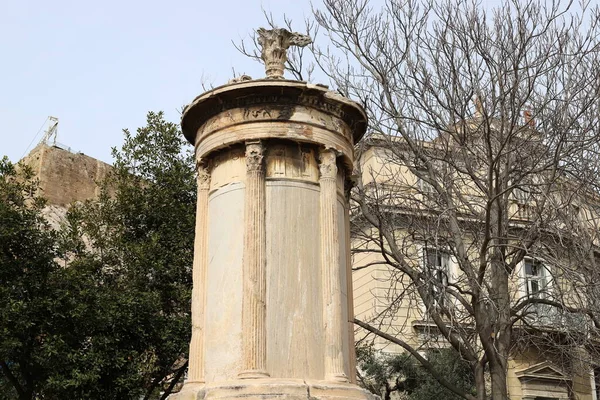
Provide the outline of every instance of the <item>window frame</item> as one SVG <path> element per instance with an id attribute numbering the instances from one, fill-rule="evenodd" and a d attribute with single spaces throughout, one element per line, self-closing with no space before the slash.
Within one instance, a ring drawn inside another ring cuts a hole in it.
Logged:
<path id="1" fill-rule="evenodd" d="M 543 260 L 533 257 L 528 257 L 523 260 L 523 274 L 525 294 L 526 298 L 538 298 L 542 299 L 548 297 L 547 291 L 550 287 L 550 274 Z M 529 264 L 531 267 L 532 272 L 534 266 L 539 273 L 534 274 L 527 272 Z M 532 285 L 535 281 L 537 288 L 534 293 Z"/>
<path id="2" fill-rule="evenodd" d="M 429 246 L 423 246 L 422 261 L 423 270 L 427 272 L 438 284 L 432 283 L 431 292 L 435 305 L 444 307 L 448 306 L 448 302 L 449 300 L 447 294 L 440 289 L 447 287 L 451 282 L 451 256 L 450 252 L 442 248 Z M 431 251 L 435 252 L 436 261 L 435 265 L 431 265 L 429 256 Z"/>

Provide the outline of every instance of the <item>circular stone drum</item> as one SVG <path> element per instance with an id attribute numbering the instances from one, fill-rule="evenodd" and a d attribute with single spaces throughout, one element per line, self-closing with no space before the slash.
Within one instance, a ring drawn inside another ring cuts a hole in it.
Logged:
<path id="1" fill-rule="evenodd" d="M 349 249 L 348 197 L 353 163 L 354 143 L 362 137 L 366 128 L 366 115 L 359 105 L 320 86 L 297 81 L 263 79 L 221 86 L 199 96 L 183 111 L 182 124 L 184 135 L 195 146 L 198 169 L 198 199 L 193 278 L 192 321 L 193 328 L 187 380 L 181 392 L 171 397 L 177 399 L 243 398 L 248 399 L 366 399 L 372 396 L 356 386 L 352 313 L 352 288 Z"/>

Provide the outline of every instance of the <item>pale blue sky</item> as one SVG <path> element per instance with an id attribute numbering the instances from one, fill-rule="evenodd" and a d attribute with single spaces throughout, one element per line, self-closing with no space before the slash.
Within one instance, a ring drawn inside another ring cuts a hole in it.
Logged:
<path id="1" fill-rule="evenodd" d="M 259 78 L 265 75 L 263 66 L 239 53 L 230 42 L 246 38 L 258 27 L 267 25 L 262 10 L 270 11 L 278 23 L 282 25 L 284 13 L 293 20 L 297 30 L 302 30 L 304 17 L 311 15 L 311 0 L 180 0 L 172 2 L 153 0 L 105 0 L 101 1 L 33 0 L 0 0 L 0 157 L 6 155 L 15 162 L 40 141 L 43 131 L 32 141 L 49 115 L 59 117 L 58 141 L 74 149 L 107 162 L 112 162 L 111 147 L 122 145 L 122 128 L 128 128 L 133 131 L 144 124 L 147 111 L 164 111 L 168 121 L 179 123 L 179 109 L 203 91 L 202 82 L 216 86 L 226 83 L 233 75 L 232 69 Z M 501 0 L 481 0 L 481 5 L 490 10 Z M 314 79 L 326 83 L 324 76 L 316 73 Z M 321 7 L 321 0 L 312 0 L 314 7 Z M 372 0 L 373 5 L 381 4 L 382 0 Z M 579 6 L 574 5 L 571 12 L 579 11 Z M 323 46 L 324 37 L 316 39 Z"/>
<path id="2" fill-rule="evenodd" d="M 216 86 L 225 83 L 232 75 L 232 67 L 256 78 L 265 75 L 262 66 L 237 52 L 230 41 L 248 36 L 256 28 L 265 24 L 261 6 L 277 17 L 287 13 L 301 29 L 303 16 L 310 14 L 310 0 L 196 0 L 160 1 L 154 0 L 54 1 L 0 0 L 0 157 L 7 155 L 13 161 L 20 159 L 48 115 L 59 117 L 58 141 L 84 153 L 111 163 L 110 148 L 122 144 L 122 128 L 134 129 L 144 125 L 147 111 L 164 111 L 168 120 L 179 123 L 179 110 L 201 92 L 203 80 Z M 41 139 L 41 132 L 30 149 Z"/>

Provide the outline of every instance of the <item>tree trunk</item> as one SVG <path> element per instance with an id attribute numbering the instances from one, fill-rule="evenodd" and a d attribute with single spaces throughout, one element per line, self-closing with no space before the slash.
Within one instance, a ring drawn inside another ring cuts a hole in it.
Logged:
<path id="1" fill-rule="evenodd" d="M 174 378 L 172 380 L 169 386 L 165 392 L 163 394 L 160 399 L 161 400 L 166 400 L 167 398 L 172 392 L 175 386 L 179 381 L 182 377 L 187 368 L 188 368 L 189 361 L 190 360 L 186 361 L 184 365 L 180 367 Z"/>
<path id="2" fill-rule="evenodd" d="M 20 400 L 27 400 L 31 399 L 32 395 L 27 392 L 20 384 L 18 380 L 12 373 L 9 368 L 7 363 L 3 361 L 0 361 L 0 367 L 6 377 L 11 384 L 14 388 L 18 395 Z"/>
<path id="3" fill-rule="evenodd" d="M 492 205 L 490 216 L 490 233 L 492 238 L 501 238 L 491 240 L 492 248 L 491 252 L 489 290 L 493 316 L 491 333 L 492 339 L 487 345 L 486 354 L 488 359 L 492 383 L 492 400 L 508 400 L 506 378 L 508 357 L 512 337 L 511 316 L 511 304 L 509 282 L 509 275 L 506 264 L 505 254 L 507 243 L 504 238 L 508 236 L 508 221 L 506 217 L 508 205 L 498 197 Z M 501 192 L 503 187 L 501 183 L 496 183 L 496 192 Z"/>
<path id="4" fill-rule="evenodd" d="M 475 383 L 477 400 L 486 400 L 486 390 L 484 370 L 484 366 L 480 363 L 475 366 L 474 371 Z"/>
<path id="5" fill-rule="evenodd" d="M 501 365 L 494 362 L 489 364 L 492 384 L 491 383 L 492 395 L 492 400 L 508 400 L 507 384 L 506 380 L 507 376 L 505 367 Z"/>

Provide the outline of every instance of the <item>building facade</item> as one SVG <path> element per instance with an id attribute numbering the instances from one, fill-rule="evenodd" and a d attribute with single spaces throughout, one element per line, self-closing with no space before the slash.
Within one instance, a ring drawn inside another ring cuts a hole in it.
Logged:
<path id="1" fill-rule="evenodd" d="M 361 147 L 357 209 L 353 222 L 353 271 L 355 316 L 359 319 L 400 340 L 426 358 L 429 352 L 452 347 L 480 359 L 487 352 L 482 337 L 494 345 L 504 331 L 493 324 L 478 323 L 485 318 L 493 319 L 502 312 L 495 310 L 500 302 L 494 283 L 497 275 L 490 266 L 494 261 L 493 242 L 483 242 L 491 230 L 486 227 L 494 210 L 503 217 L 496 225 L 507 227 L 497 235 L 495 246 L 503 250 L 501 265 L 507 269 L 506 299 L 511 335 L 506 377 L 508 397 L 513 400 L 554 399 L 599 400 L 596 364 L 597 327 L 595 323 L 598 249 L 598 196 L 562 176 L 550 176 L 549 169 L 535 167 L 546 159 L 547 146 L 530 124 L 524 124 L 521 137 L 506 154 L 524 150 L 522 155 L 503 160 L 502 150 L 497 151 L 497 160 L 506 161 L 506 177 L 514 180 L 504 185 L 496 210 L 492 204 L 484 175 L 494 175 L 485 155 L 478 159 L 478 151 L 485 152 L 484 133 L 478 137 L 471 125 L 471 136 L 466 143 L 457 142 L 457 127 L 446 136 L 406 143 L 405 139 L 373 135 Z M 356 339 L 371 343 L 379 351 L 389 354 L 404 353 L 406 348 L 361 329 Z M 483 317 L 472 303 L 475 292 L 479 302 L 488 302 L 489 315 Z M 547 165 L 561 164 L 558 159 Z M 492 326 L 483 334 L 482 327 Z"/>

